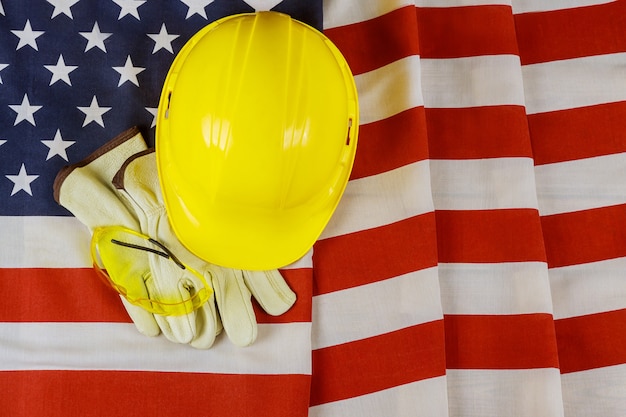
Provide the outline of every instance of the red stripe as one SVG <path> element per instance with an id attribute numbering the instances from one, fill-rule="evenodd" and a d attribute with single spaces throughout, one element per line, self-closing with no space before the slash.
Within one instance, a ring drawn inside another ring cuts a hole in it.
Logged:
<path id="1" fill-rule="evenodd" d="M 454 211 L 436 210 L 439 261 L 443 263 L 483 263 L 533 261 L 545 261 L 541 227 L 537 211 L 532 209 L 502 209 L 498 210 Z"/>
<path id="2" fill-rule="evenodd" d="M 324 33 L 335 43 L 345 57 L 354 75 L 370 71 L 388 64 L 405 57 L 419 54 L 419 47 L 416 18 L 413 6 L 407 6 L 370 20 L 335 28 L 326 29 Z"/>
<path id="3" fill-rule="evenodd" d="M 555 325 L 562 374 L 621 364 L 626 364 L 626 333 L 623 328 L 626 321 L 626 310 L 613 311 L 564 319 L 556 320 Z"/>
<path id="4" fill-rule="evenodd" d="M 417 8 L 417 16 L 420 40 L 420 48 L 421 56 L 425 58 L 449 58 L 504 54 L 518 54 L 514 22 L 511 7 L 503 5 L 483 5 L 485 6 Z"/>
<path id="5" fill-rule="evenodd" d="M 607 207 L 554 215 L 543 216 L 541 220 L 545 236 L 545 243 L 549 268 L 553 268 L 617 258 L 626 256 L 626 205 L 616 205 Z"/>
<path id="6" fill-rule="evenodd" d="M 567 161 L 612 154 L 626 152 L 626 102 L 617 102 L 586 107 L 529 115 L 528 120 L 529 127 L 532 134 L 532 145 L 536 165 Z"/>
<path id="7" fill-rule="evenodd" d="M 0 268 L 0 293 L 3 297 L 3 301 L 0 305 L 0 321 L 7 322 L 120 322 L 127 323 L 131 321 L 116 293 L 101 282 L 91 268 L 59 269 L 30 268 L 26 269 Z M 298 295 L 298 301 L 286 314 L 275 318 L 258 310 L 257 320 L 261 323 L 276 323 L 306 321 L 311 321 L 311 269 L 281 271 L 288 284 Z"/>
<path id="8" fill-rule="evenodd" d="M 351 179 L 369 176 L 392 170 L 428 158 L 428 143 L 425 130 L 426 120 L 423 106 L 410 109 L 385 119 L 360 126 L 359 139 L 355 161 L 351 175 Z"/>
<path id="9" fill-rule="evenodd" d="M 0 371 L 0 407 L 2 415 L 11 416 L 45 417 L 98 416 L 150 417 L 163 415 L 174 416 L 255 416 L 264 415 L 278 417 L 306 416 L 308 411 L 310 377 L 305 375 L 241 375 L 141 372 L 77 371 Z"/>
<path id="10" fill-rule="evenodd" d="M 518 43 L 522 64 L 529 64 L 581 57 L 621 52 L 626 51 L 626 1 L 616 1 L 605 4 L 536 13 L 519 14 L 515 16 Z"/>
<path id="11" fill-rule="evenodd" d="M 532 157 L 527 121 L 524 107 L 519 106 L 492 106 L 488 107 L 426 109 L 426 118 L 430 155 L 431 159 L 469 159 L 503 157 Z"/>
<path id="12" fill-rule="evenodd" d="M 443 321 L 441 320 L 411 327 L 374 337 L 312 351 L 313 374 L 311 390 L 311 405 L 321 404 L 371 393 L 408 383 L 444 375 L 445 369 Z"/>
<path id="13" fill-rule="evenodd" d="M 444 315 L 446 347 L 446 363 L 448 369 L 509 369 L 558 368 L 558 354 L 555 339 L 554 325 L 552 315 L 548 314 L 526 314 L 522 315 Z"/>
<path id="14" fill-rule="evenodd" d="M 434 266 L 437 262 L 434 215 L 432 212 L 423 215 L 412 217 L 402 221 L 371 229 L 318 241 L 314 248 L 314 295 L 318 295 L 379 281 Z"/>
<path id="15" fill-rule="evenodd" d="M 16 269 L 2 268 L 0 272 L 0 292 L 3 296 L 3 301 L 0 305 L 0 321 L 17 322 L 131 322 L 119 299 L 119 295 L 111 289 L 106 287 L 91 268 L 55 269 L 32 268 L 28 269 Z"/>

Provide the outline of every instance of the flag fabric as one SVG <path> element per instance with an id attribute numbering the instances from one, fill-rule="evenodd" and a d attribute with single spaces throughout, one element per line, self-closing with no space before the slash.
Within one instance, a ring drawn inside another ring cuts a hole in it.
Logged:
<path id="1" fill-rule="evenodd" d="M 598 0 L 362 0 L 286 1 L 156 0 L 0 0 L 0 377 L 0 416 L 198 415 L 215 416 L 624 416 L 626 412 L 626 77 L 626 2 Z M 253 346 L 237 349 L 222 334 L 213 349 L 201 350 L 138 334 L 115 294 L 100 284 L 90 267 L 88 230 L 52 199 L 52 181 L 62 165 L 77 162 L 112 137 L 136 124 L 152 144 L 160 86 L 176 53 L 196 31 L 217 18 L 236 13 L 270 9 L 282 11 L 321 30 L 340 48 L 355 75 L 360 105 L 360 133 L 354 170 L 338 209 L 309 255 L 281 271 L 299 298 L 286 315 L 272 318 L 256 308 L 260 336 Z"/>
<path id="2" fill-rule="evenodd" d="M 558 349 L 564 410 L 566 416 L 623 415 L 626 411 L 626 344 L 624 339 L 626 296 L 624 276 L 624 257 L 626 253 L 625 193 L 623 169 L 626 146 L 624 124 L 624 68 L 626 45 L 626 35 L 622 29 L 626 19 L 626 2 L 590 1 L 566 8 L 536 2 L 521 2 L 514 10 L 524 86 L 526 111 L 534 158 L 537 195 L 552 294 L 554 325 Z"/>
<path id="3" fill-rule="evenodd" d="M 247 350 L 234 347 L 223 334 L 209 351 L 168 343 L 163 336 L 150 339 L 138 333 L 115 294 L 103 286 L 91 270 L 88 230 L 53 200 L 52 187 L 57 172 L 66 164 L 79 162 L 98 147 L 132 126 L 138 125 L 147 141 L 154 144 L 155 114 L 163 81 L 176 53 L 195 32 L 218 18 L 267 6 L 269 2 L 217 1 L 49 1 L 2 2 L 0 21 L 0 108 L 0 167 L 0 228 L 3 237 L 0 252 L 0 293 L 6 301 L 0 304 L 0 416 L 40 416 L 255 415 L 293 416 L 307 414 L 310 382 L 311 266 L 310 255 L 282 273 L 300 299 L 288 313 L 275 319 L 258 309 L 259 334 L 257 342 Z M 321 29 L 321 2 L 284 2 L 271 4 L 275 10 L 282 11 Z"/>

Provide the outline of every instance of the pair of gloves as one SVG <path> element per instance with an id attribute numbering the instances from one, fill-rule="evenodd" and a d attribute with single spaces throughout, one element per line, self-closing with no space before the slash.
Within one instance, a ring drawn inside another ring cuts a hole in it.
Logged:
<path id="1" fill-rule="evenodd" d="M 162 243 L 185 264 L 199 272 L 213 289 L 213 295 L 205 304 L 188 314 L 175 316 L 165 316 L 151 313 L 121 297 L 122 303 L 139 331 L 147 336 L 155 336 L 161 333 L 172 342 L 188 344 L 199 349 L 210 348 L 223 328 L 232 342 L 239 346 L 247 346 L 255 341 L 257 334 L 257 324 L 251 300 L 252 295 L 269 315 L 280 315 L 287 311 L 297 298 L 277 270 L 265 271 L 249 271 L 230 269 L 207 263 L 192 254 L 178 241 L 169 224 L 159 184 L 154 149 L 148 149 L 138 128 L 132 128 L 105 144 L 82 162 L 63 168 L 55 178 L 54 191 L 56 201 L 71 212 L 93 232 L 95 228 L 105 226 L 122 226 L 142 233 Z M 181 292 L 181 300 L 188 299 L 190 291 L 203 285 L 198 278 L 187 270 L 180 268 L 172 261 L 148 252 L 129 249 L 127 259 L 119 259 L 129 265 L 126 273 L 140 274 L 145 284 L 146 295 L 150 296 L 177 291 Z"/>

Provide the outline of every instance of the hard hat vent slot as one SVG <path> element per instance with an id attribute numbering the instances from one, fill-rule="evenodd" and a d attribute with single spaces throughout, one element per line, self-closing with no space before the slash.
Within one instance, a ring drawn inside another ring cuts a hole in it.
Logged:
<path id="1" fill-rule="evenodd" d="M 164 114 L 165 119 L 167 119 L 169 118 L 170 102 L 172 93 L 171 90 L 168 94 L 167 99 L 167 107 L 165 111 L 165 116 Z"/>
<path id="2" fill-rule="evenodd" d="M 353 122 L 351 117 L 348 121 L 348 129 L 346 141 L 346 146 L 349 146 L 350 144 L 350 136 L 352 124 Z"/>

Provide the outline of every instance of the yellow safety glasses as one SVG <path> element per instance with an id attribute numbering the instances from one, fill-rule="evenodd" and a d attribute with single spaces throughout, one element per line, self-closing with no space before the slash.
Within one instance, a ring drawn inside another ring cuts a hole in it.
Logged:
<path id="1" fill-rule="evenodd" d="M 91 242 L 91 254 L 94 268 L 105 283 L 127 299 L 130 303 L 139 306 L 152 313 L 167 316 L 174 316 L 188 314 L 202 306 L 211 297 L 213 290 L 200 273 L 180 261 L 170 250 L 157 240 L 128 228 L 120 226 L 109 226 L 95 228 Z M 162 294 L 157 296 L 149 293 L 145 283 L 152 278 L 148 260 L 148 256 L 160 256 L 171 261 L 178 268 L 185 270 L 193 275 L 203 285 L 200 289 L 192 286 L 184 286 L 185 291 L 180 291 L 176 288 L 172 288 L 172 295 Z M 181 299 L 182 293 L 187 293 L 189 297 Z"/>

